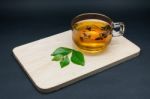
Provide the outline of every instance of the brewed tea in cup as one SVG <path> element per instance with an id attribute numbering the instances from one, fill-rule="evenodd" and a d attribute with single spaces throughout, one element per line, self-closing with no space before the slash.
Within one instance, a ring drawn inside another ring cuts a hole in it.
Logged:
<path id="1" fill-rule="evenodd" d="M 123 35 L 125 26 L 124 25 L 122 22 L 113 22 L 110 18 L 105 15 L 96 13 L 85 13 L 77 16 L 73 19 L 71 25 L 72 25 L 72 29 L 73 33 L 72 34 L 72 38 L 76 46 L 80 49 L 85 52 L 91 53 L 95 53 L 104 51 L 107 47 L 111 41 L 112 37 L 115 36 L 121 36 Z M 119 29 L 118 31 L 115 29 Z"/>

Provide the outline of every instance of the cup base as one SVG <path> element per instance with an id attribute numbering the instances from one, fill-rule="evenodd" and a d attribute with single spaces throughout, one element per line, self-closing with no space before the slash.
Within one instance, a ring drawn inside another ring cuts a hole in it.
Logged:
<path id="1" fill-rule="evenodd" d="M 98 50 L 87 50 L 86 48 L 86 50 L 79 47 L 77 45 L 73 43 L 73 47 L 78 50 L 84 53 L 84 54 L 91 55 L 95 55 L 103 53 L 106 49 L 106 47 L 102 49 Z"/>

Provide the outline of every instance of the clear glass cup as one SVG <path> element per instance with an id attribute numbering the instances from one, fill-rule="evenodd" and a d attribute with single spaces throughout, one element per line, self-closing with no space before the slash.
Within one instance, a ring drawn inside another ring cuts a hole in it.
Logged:
<path id="1" fill-rule="evenodd" d="M 113 22 L 112 19 L 105 15 L 97 13 L 85 13 L 77 16 L 73 19 L 71 23 L 72 29 L 72 38 L 76 46 L 81 50 L 88 53 L 95 53 L 104 51 L 107 47 L 111 41 L 112 37 L 122 36 L 124 34 L 125 26 L 123 23 L 124 22 Z"/>

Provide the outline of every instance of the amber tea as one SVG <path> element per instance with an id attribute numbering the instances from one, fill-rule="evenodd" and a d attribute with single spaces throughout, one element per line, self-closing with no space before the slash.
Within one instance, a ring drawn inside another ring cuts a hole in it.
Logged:
<path id="1" fill-rule="evenodd" d="M 124 33 L 125 28 L 124 23 L 120 22 L 113 22 L 112 19 L 105 15 L 97 13 L 84 13 L 77 16 L 72 20 L 71 24 L 73 33 L 72 34 L 72 38 L 75 44 L 81 51 L 91 53 L 95 53 L 104 51 L 104 49 L 108 46 L 111 41 L 112 37 L 122 36 Z"/>
<path id="2" fill-rule="evenodd" d="M 73 25 L 74 30 L 73 33 L 73 39 L 76 45 L 83 50 L 89 51 L 93 52 L 92 51 L 96 52 L 94 51 L 103 51 L 107 46 L 110 42 L 112 37 L 111 30 L 112 32 L 112 29 L 109 23 L 106 22 L 102 20 L 94 19 L 85 19 L 87 20 L 83 20 L 78 22 Z"/>

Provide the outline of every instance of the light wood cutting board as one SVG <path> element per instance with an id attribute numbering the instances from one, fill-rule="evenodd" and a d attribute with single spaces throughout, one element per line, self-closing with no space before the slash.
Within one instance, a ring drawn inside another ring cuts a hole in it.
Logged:
<path id="1" fill-rule="evenodd" d="M 51 58 L 50 54 L 57 48 L 60 47 L 65 47 L 74 48 L 71 36 L 72 34 L 71 30 L 68 30 L 68 31 L 61 33 L 39 40 L 26 44 L 14 48 L 13 51 L 14 55 L 21 65 L 21 66 L 30 78 L 38 90 L 42 91 L 43 92 L 50 92 L 73 83 L 84 78 L 96 73 L 104 70 L 118 64 L 122 62 L 130 59 L 139 55 L 140 49 L 140 48 L 124 37 L 122 36 L 118 37 L 114 37 L 111 42 L 106 51 L 98 55 L 85 55 L 85 66 L 81 66 L 71 63 L 66 67 L 61 69 L 59 65 L 59 62 L 51 61 L 52 56 Z"/>

